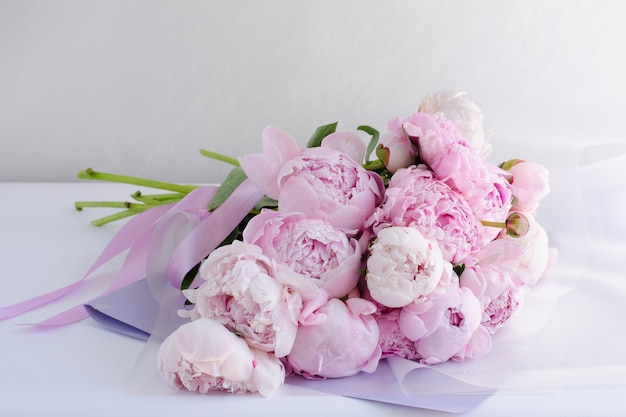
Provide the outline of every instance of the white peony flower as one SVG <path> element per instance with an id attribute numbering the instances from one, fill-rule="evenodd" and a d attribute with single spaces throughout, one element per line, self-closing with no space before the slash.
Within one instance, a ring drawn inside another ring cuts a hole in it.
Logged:
<path id="1" fill-rule="evenodd" d="M 270 396 L 284 383 L 285 370 L 281 361 L 272 354 L 249 347 L 242 338 L 234 334 L 214 320 L 202 318 L 182 325 L 164 340 L 160 347 L 158 355 L 159 370 L 164 379 L 176 388 L 199 392 L 205 394 L 211 391 L 229 391 L 234 393 L 247 392 L 258 392 L 264 396 Z"/>
<path id="2" fill-rule="evenodd" d="M 448 92 L 442 92 L 440 93 L 427 95 L 420 104 L 419 111 L 433 115 L 438 114 L 443 114 L 448 120 L 452 121 L 461 132 L 468 145 L 476 151 L 478 155 L 485 159 L 490 155 L 492 148 L 491 144 L 487 142 L 490 134 L 485 128 L 483 124 L 483 115 L 481 109 L 472 101 L 467 98 L 465 92 L 452 93 Z"/>
<path id="3" fill-rule="evenodd" d="M 557 254 L 550 248 L 547 234 L 543 227 L 530 215 L 526 215 L 529 221 L 529 230 L 524 236 L 518 237 L 512 237 L 505 234 L 502 238 L 522 246 L 522 254 L 518 260 L 519 263 L 516 269 L 527 273 L 528 277 L 528 285 L 535 285 L 540 278 L 544 275 Z"/>
<path id="4" fill-rule="evenodd" d="M 441 279 L 444 262 L 442 253 L 436 242 L 430 240 L 424 237 L 417 229 L 409 227 L 388 227 L 379 231 L 376 239 L 370 249 L 370 254 L 367 261 L 367 273 L 366 278 L 367 286 L 372 298 L 376 301 L 388 307 L 396 308 L 405 306 L 421 297 L 426 296 L 434 290 Z"/>

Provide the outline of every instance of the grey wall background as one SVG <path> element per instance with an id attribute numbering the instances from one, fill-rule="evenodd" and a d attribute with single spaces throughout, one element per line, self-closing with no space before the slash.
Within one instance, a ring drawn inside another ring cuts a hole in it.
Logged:
<path id="1" fill-rule="evenodd" d="M 275 124 L 295 135 L 303 145 L 316 126 L 338 120 L 341 128 L 350 129 L 364 123 L 383 129 L 388 118 L 413 112 L 426 93 L 443 89 L 464 90 L 484 109 L 486 121 L 495 131 L 494 146 L 500 156 L 542 155 L 542 149 L 565 144 L 574 147 L 625 140 L 626 86 L 625 4 L 618 1 L 523 1 L 489 0 L 478 1 L 354 0 L 342 1 L 244 0 L 222 1 L 26 1 L 0 0 L 0 181 L 74 181 L 79 170 L 86 168 L 180 182 L 219 182 L 231 167 L 202 158 L 197 149 L 206 148 L 234 156 L 260 150 L 260 132 L 267 124 Z"/>

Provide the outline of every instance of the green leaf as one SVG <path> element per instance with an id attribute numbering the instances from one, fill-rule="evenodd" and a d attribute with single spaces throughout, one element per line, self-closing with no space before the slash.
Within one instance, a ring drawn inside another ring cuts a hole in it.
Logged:
<path id="1" fill-rule="evenodd" d="M 512 159 L 501 163 L 498 167 L 502 169 L 508 171 L 514 166 L 518 163 L 523 161 L 520 159 Z"/>
<path id="2" fill-rule="evenodd" d="M 239 224 L 238 226 L 234 228 L 231 232 L 218 246 L 219 247 L 225 246 L 230 244 L 232 243 L 239 238 L 241 233 L 241 232 Z"/>
<path id="3" fill-rule="evenodd" d="M 306 147 L 308 148 L 319 147 L 323 139 L 330 134 L 335 132 L 338 122 L 333 123 L 329 124 L 318 127 L 307 143 Z"/>
<path id="4" fill-rule="evenodd" d="M 381 144 L 379 144 L 376 149 L 376 154 L 378 158 L 383 164 L 386 168 L 389 162 L 390 153 L 389 149 L 385 147 Z"/>
<path id="5" fill-rule="evenodd" d="M 180 289 L 183 290 L 189 289 L 192 283 L 196 277 L 200 267 L 201 263 L 197 263 L 191 270 L 186 273 L 181 283 L 181 285 Z"/>
<path id="6" fill-rule="evenodd" d="M 245 173 L 241 167 L 234 167 L 219 188 L 214 197 L 211 201 L 208 206 L 209 211 L 212 211 L 219 207 L 233 192 L 247 177 Z"/>
<path id="7" fill-rule="evenodd" d="M 368 145 L 366 150 L 365 161 L 368 162 L 372 153 L 375 150 L 379 140 L 380 135 L 379 131 L 372 127 L 367 125 L 362 125 L 357 127 L 357 130 L 360 130 L 372 136 L 372 137 Z"/>
<path id="8" fill-rule="evenodd" d="M 278 207 L 278 203 L 276 200 L 266 196 L 265 196 L 255 205 L 255 209 L 260 211 L 263 208 L 268 208 L 273 209 Z"/>

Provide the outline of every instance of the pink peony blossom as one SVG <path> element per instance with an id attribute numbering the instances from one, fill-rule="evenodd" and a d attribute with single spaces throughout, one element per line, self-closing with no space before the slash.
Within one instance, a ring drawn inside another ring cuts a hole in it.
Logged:
<path id="1" fill-rule="evenodd" d="M 520 160 L 517 160 L 512 163 L 504 165 L 508 167 L 507 171 L 512 175 L 511 182 L 513 198 L 513 205 L 512 209 L 532 213 L 536 210 L 540 202 L 549 192 L 549 174 L 545 167 L 539 164 Z"/>
<path id="2" fill-rule="evenodd" d="M 451 360 L 461 360 L 467 357 L 476 357 L 486 354 L 491 348 L 490 336 L 481 325 L 482 311 L 480 303 L 469 289 L 460 287 L 452 280 L 445 294 L 432 297 L 429 303 L 414 303 L 402 308 L 398 321 L 398 326 L 402 334 L 410 340 L 415 342 L 415 349 L 420 358 L 421 363 L 434 364 Z"/>
<path id="3" fill-rule="evenodd" d="M 523 271 L 518 269 L 520 265 L 519 260 L 522 256 L 524 251 L 523 246 L 514 239 L 496 239 L 484 247 L 477 255 L 478 262 L 474 265 L 466 267 L 459 278 L 460 285 L 471 290 L 481 303 L 483 312 L 481 323 L 489 333 L 494 333 L 516 314 L 523 302 L 525 290 L 525 284 L 528 280 L 527 274 Z"/>
<path id="4" fill-rule="evenodd" d="M 392 226 L 414 227 L 424 236 L 437 242 L 445 260 L 452 263 L 461 263 L 471 261 L 472 257 L 482 246 L 485 239 L 483 235 L 485 229 L 460 194 L 438 179 L 423 165 L 398 170 L 391 178 L 384 201 L 367 223 L 372 225 L 374 233 L 385 227 Z"/>
<path id="5" fill-rule="evenodd" d="M 279 210 L 303 212 L 309 218 L 323 219 L 334 226 L 355 233 L 362 228 L 365 221 L 382 199 L 384 192 L 384 187 L 380 176 L 365 169 L 345 154 L 330 148 L 319 147 L 308 149 L 286 163 L 279 174 L 278 181 L 280 192 L 278 200 Z"/>
<path id="6" fill-rule="evenodd" d="M 355 233 L 362 228 L 364 222 L 381 200 L 384 193 L 384 185 L 380 176 L 363 168 L 361 164 L 364 153 L 364 145 L 358 136 L 344 132 L 338 132 L 325 138 L 321 147 L 301 149 L 292 137 L 272 126 L 264 131 L 264 152 L 260 154 L 251 154 L 238 158 L 242 168 L 250 180 L 270 197 L 277 200 L 281 211 L 295 211 L 304 213 L 309 218 L 323 219 L 335 226 Z"/>
<path id="7" fill-rule="evenodd" d="M 514 316 L 523 303 L 524 295 L 524 283 L 526 279 L 525 274 L 521 271 L 505 268 L 497 264 L 489 264 L 485 265 L 477 265 L 465 269 L 460 278 L 461 286 L 470 289 L 479 300 L 483 311 L 481 323 L 489 333 L 494 333 Z"/>
<path id="8" fill-rule="evenodd" d="M 334 149 L 350 157 L 354 162 L 361 163 L 364 161 L 366 146 L 363 140 L 354 133 L 347 131 L 338 131 L 330 134 L 322 140 L 321 147 Z"/>
<path id="9" fill-rule="evenodd" d="M 203 318 L 182 325 L 165 339 L 159 348 L 158 357 L 159 370 L 164 379 L 176 388 L 199 392 L 205 394 L 213 390 L 229 391 L 234 393 L 249 392 L 257 392 L 266 397 L 271 395 L 284 383 L 285 373 L 283 364 L 275 356 L 248 346 L 242 338 L 237 336 L 215 321 Z"/>
<path id="10" fill-rule="evenodd" d="M 460 132 L 470 148 L 471 148 L 483 159 L 487 158 L 491 152 L 492 146 L 487 141 L 490 134 L 485 128 L 483 122 L 484 118 L 481 109 L 472 101 L 467 98 L 465 92 L 452 93 L 450 92 L 442 92 L 435 94 L 430 94 L 426 96 L 419 106 L 419 112 L 426 113 L 432 115 L 442 114 L 447 119 L 451 121 Z"/>
<path id="11" fill-rule="evenodd" d="M 527 285 L 535 285 L 540 278 L 545 274 L 556 256 L 556 251 L 549 247 L 549 243 L 547 234 L 543 228 L 532 215 L 526 214 L 529 224 L 529 230 L 524 236 L 518 237 L 512 237 L 504 234 L 501 239 L 508 241 L 521 246 L 522 250 L 522 254 L 517 260 L 518 264 L 516 268 L 527 274 Z"/>
<path id="12" fill-rule="evenodd" d="M 409 136 L 418 146 L 418 153 L 420 160 L 427 164 L 437 177 L 455 190 L 461 193 L 475 214 L 481 220 L 494 221 L 504 221 L 511 206 L 511 189 L 503 171 L 497 167 L 481 159 L 467 144 L 455 126 L 443 117 L 418 113 L 411 116 L 403 126 Z M 497 230 L 487 230 L 484 235 L 490 240 L 497 236 Z"/>
<path id="13" fill-rule="evenodd" d="M 379 303 L 387 307 L 402 307 L 431 293 L 440 282 L 443 271 L 443 256 L 436 242 L 426 239 L 416 228 L 392 226 L 379 231 L 376 238 L 370 248 L 367 264 L 366 283 L 371 297 Z"/>
<path id="14" fill-rule="evenodd" d="M 444 270 L 444 278 L 431 294 L 402 308 L 380 308 L 375 317 L 379 327 L 379 342 L 382 352 L 382 357 L 395 356 L 428 364 L 440 363 L 451 359 L 458 361 L 468 358 L 480 357 L 491 350 L 491 336 L 481 323 L 481 304 L 469 289 L 459 287 L 456 276 L 449 265 Z"/>
<path id="15" fill-rule="evenodd" d="M 388 131 L 382 134 L 380 140 L 380 144 L 387 155 L 387 159 L 382 161 L 389 172 L 393 174 L 400 168 L 406 168 L 414 163 L 417 152 L 417 147 L 411 141 L 404 131 L 402 125 L 406 119 L 394 118 L 388 122 Z"/>
<path id="16" fill-rule="evenodd" d="M 297 292 L 292 285 L 283 285 L 283 283 L 298 283 L 298 279 L 302 279 L 287 268 L 282 268 L 262 253 L 262 249 L 257 246 L 235 240 L 231 245 L 223 246 L 213 251 L 200 267 L 199 276 L 205 281 L 196 289 L 184 290 L 184 294 L 194 305 L 193 309 L 185 314 L 195 320 L 202 317 L 210 318 L 222 324 L 232 331 L 241 334 L 249 345 L 262 350 L 275 353 L 278 358 L 288 354 L 295 339 L 297 326 L 303 303 L 303 296 L 314 298 L 318 295 L 303 283 Z"/>
<path id="17" fill-rule="evenodd" d="M 521 286 L 516 288 L 512 286 L 502 291 L 497 297 L 491 299 L 484 308 L 483 313 L 483 318 L 481 323 L 486 330 L 492 334 L 498 330 L 509 320 L 514 317 L 518 310 L 521 306 L 524 298 L 524 293 Z M 509 273 L 514 271 L 505 271 Z"/>
<path id="18" fill-rule="evenodd" d="M 299 327 L 296 339 L 291 352 L 286 359 L 293 371 L 308 378 L 337 378 L 354 375 L 361 371 L 370 373 L 376 370 L 381 354 L 378 344 L 379 333 L 375 318 L 371 315 L 377 309 L 372 303 L 360 298 L 349 298 L 345 303 L 338 299 L 332 298 L 315 313 L 325 319 L 313 325 L 304 325 Z"/>
<path id="19" fill-rule="evenodd" d="M 265 210 L 250 220 L 243 232 L 244 241 L 259 246 L 265 255 L 280 263 L 285 264 L 296 272 L 309 278 L 332 297 L 342 297 L 355 287 L 360 277 L 361 259 L 362 251 L 358 242 L 354 239 L 348 238 L 345 233 L 321 219 L 310 219 L 297 212 L 287 213 L 269 210 Z"/>
<path id="20" fill-rule="evenodd" d="M 263 147 L 263 153 L 257 153 L 247 154 L 242 157 L 238 158 L 240 165 L 251 181 L 269 197 L 277 200 L 280 192 L 277 181 L 279 171 L 286 162 L 300 153 L 302 149 L 293 137 L 285 132 L 274 126 L 268 126 L 262 131 Z"/>
<path id="21" fill-rule="evenodd" d="M 379 344 L 381 348 L 381 358 L 385 358 L 391 356 L 396 356 L 415 361 L 419 361 L 421 358 L 416 347 L 416 343 L 405 336 L 400 329 L 398 325 L 399 316 L 402 309 L 398 308 L 394 308 L 386 310 L 380 314 L 375 316 L 379 329 Z M 425 333 L 425 329 L 422 322 L 417 321 L 413 324 L 417 327 L 417 331 Z"/>

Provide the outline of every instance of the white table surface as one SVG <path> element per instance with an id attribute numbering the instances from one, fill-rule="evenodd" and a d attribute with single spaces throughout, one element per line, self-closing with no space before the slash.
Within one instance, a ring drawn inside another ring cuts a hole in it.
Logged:
<path id="1" fill-rule="evenodd" d="M 93 283 L 59 302 L 0 323 L 0 416 L 101 416 L 116 415 L 169 416 L 294 415 L 397 416 L 444 416 L 450 414 L 324 394 L 286 385 L 275 397 L 267 398 L 251 395 L 200 395 L 166 390 L 159 394 L 138 393 L 130 387 L 135 375 L 133 369 L 145 346 L 144 342 L 105 330 L 90 319 L 65 327 L 39 330 L 18 324 L 41 320 L 76 304 L 88 301 L 103 289 L 102 284 Z M 0 305 L 8 305 L 79 280 L 120 226 L 113 224 L 100 228 L 91 226 L 89 221 L 107 213 L 104 209 L 74 210 L 73 202 L 77 200 L 123 199 L 136 189 L 130 185 L 83 183 L 0 183 Z M 572 371 L 573 383 L 558 383 L 547 388 L 506 390 L 497 393 L 463 416 L 603 416 L 626 415 L 626 366 L 620 357 L 616 367 L 600 366 L 588 368 L 590 385 L 579 383 L 580 371 Z M 595 280 L 598 290 L 605 290 L 626 302 L 626 286 L 612 276 L 624 278 L 624 270 L 602 271 L 604 279 Z M 613 330 L 607 342 L 612 344 L 615 352 L 626 347 L 626 332 L 623 325 Z M 578 350 L 585 353 L 585 330 L 578 321 L 565 331 L 573 335 L 580 334 Z M 105 282 L 115 269 L 115 261 L 97 274 Z M 605 352 L 591 351 L 579 359 L 584 362 Z M 626 307 L 621 305 L 614 315 L 623 317 Z M 561 381 L 567 377 L 566 372 L 554 380 Z M 602 372 L 614 373 L 603 379 Z"/>

